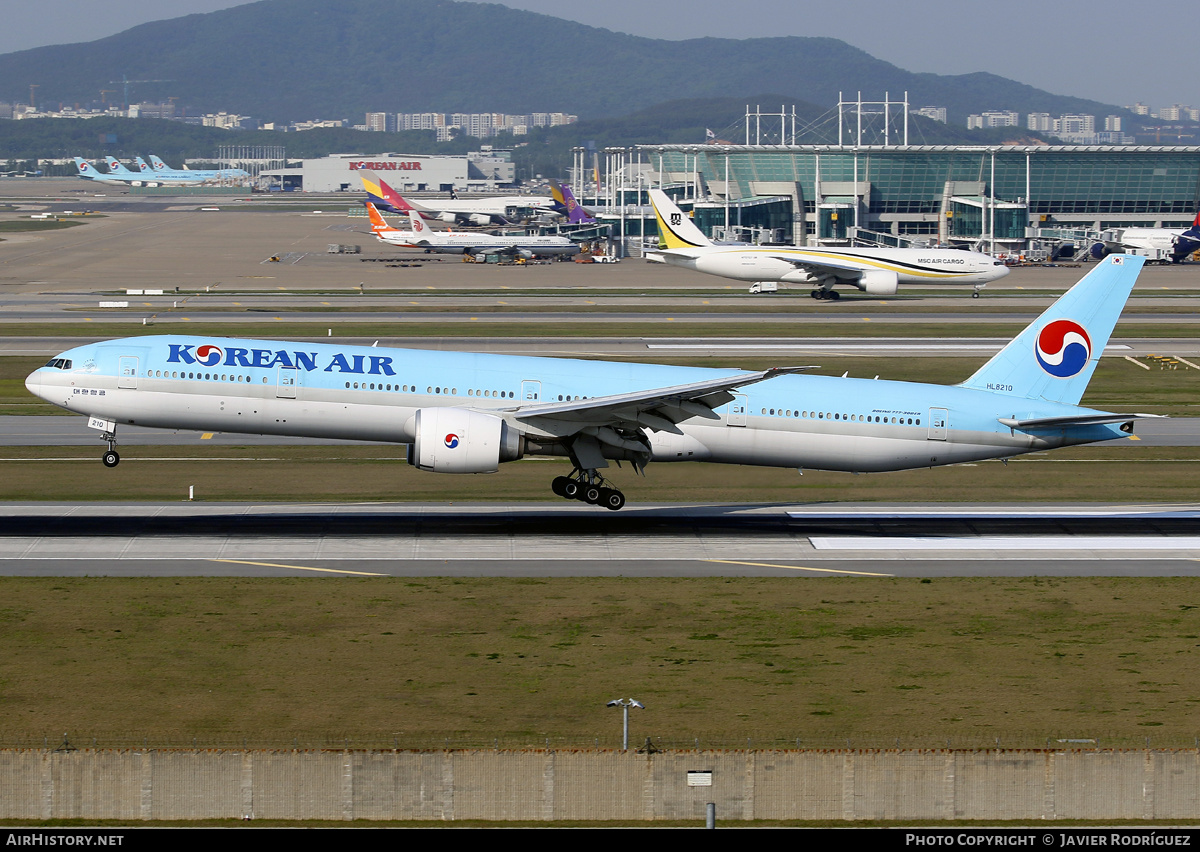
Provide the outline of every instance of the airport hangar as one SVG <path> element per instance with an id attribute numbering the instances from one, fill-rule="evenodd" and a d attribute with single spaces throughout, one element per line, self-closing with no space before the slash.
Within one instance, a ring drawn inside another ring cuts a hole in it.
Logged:
<path id="1" fill-rule="evenodd" d="M 357 174 L 358 169 L 374 171 L 399 193 L 450 192 L 495 192 L 501 185 L 513 183 L 515 168 L 504 152 L 492 152 L 488 150 L 461 156 L 387 153 L 377 154 L 332 154 L 326 157 L 301 160 L 300 167 L 263 172 L 260 176 L 276 187 L 308 192 L 362 192 L 362 185 Z"/>
<path id="2" fill-rule="evenodd" d="M 728 225 L 739 230 L 724 233 L 745 238 L 766 230 L 779 242 L 807 245 L 858 242 L 897 245 L 942 243 L 983 249 L 994 254 L 1018 254 L 1042 245 L 1073 245 L 1082 253 L 1102 230 L 1129 227 L 1188 227 L 1200 209 L 1200 146 L 950 146 L 928 145 L 849 146 L 831 145 L 642 145 L 631 156 L 648 165 L 652 178 L 680 200 L 695 199 L 694 218 L 705 233 L 712 234 Z M 626 219 L 624 234 L 637 237 L 641 227 L 637 219 Z M 638 193 L 629 189 L 625 203 L 633 203 Z"/>

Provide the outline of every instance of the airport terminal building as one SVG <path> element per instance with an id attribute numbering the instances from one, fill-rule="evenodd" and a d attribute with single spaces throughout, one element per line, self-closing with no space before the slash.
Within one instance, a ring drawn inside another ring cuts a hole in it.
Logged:
<path id="1" fill-rule="evenodd" d="M 912 241 L 976 246 L 995 253 L 1016 252 L 1041 239 L 1070 240 L 1072 231 L 1092 233 L 1123 227 L 1189 227 L 1200 208 L 1200 146 L 1017 146 L 661 145 L 639 147 L 640 157 L 675 197 L 696 199 L 694 217 L 706 234 L 727 225 L 748 232 L 766 228 L 780 241 L 803 245 L 860 240 L 885 244 L 906 244 Z"/>

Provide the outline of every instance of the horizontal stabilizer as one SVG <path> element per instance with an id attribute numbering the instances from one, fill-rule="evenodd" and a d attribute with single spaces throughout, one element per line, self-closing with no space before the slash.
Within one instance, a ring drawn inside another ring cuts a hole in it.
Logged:
<path id="1" fill-rule="evenodd" d="M 1027 419 L 999 418 L 1001 424 L 1010 428 L 1024 430 L 1055 429 L 1076 426 L 1087 426 L 1126 422 L 1141 419 L 1154 419 L 1163 418 L 1167 415 L 1159 415 L 1140 413 L 1127 414 L 1111 413 L 1099 413 L 1091 415 L 1080 415 Z"/>

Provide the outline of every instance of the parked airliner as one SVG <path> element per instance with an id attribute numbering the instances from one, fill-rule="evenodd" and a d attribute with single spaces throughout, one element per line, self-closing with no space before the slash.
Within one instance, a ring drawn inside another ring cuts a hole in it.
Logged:
<path id="1" fill-rule="evenodd" d="M 114 446 L 118 425 L 407 443 L 409 463 L 422 470 L 446 473 L 489 473 L 526 455 L 567 456 L 574 470 L 550 485 L 557 495 L 619 510 L 626 498 L 601 475 L 610 460 L 628 461 L 640 472 L 651 462 L 693 461 L 861 472 L 905 470 L 989 459 L 1126 437 L 1142 415 L 1105 412 L 1078 405 L 1145 260 L 1116 254 L 1103 261 L 967 380 L 954 386 L 794 374 L 810 368 L 779 368 L 756 372 L 707 368 L 181 335 L 135 337 L 84 345 L 63 352 L 27 377 L 26 388 L 46 401 L 88 417 L 110 446 L 103 459 L 110 468 L 120 461 Z"/>
<path id="2" fill-rule="evenodd" d="M 359 169 L 359 175 L 370 202 L 378 209 L 400 214 L 416 211 L 425 219 L 437 219 L 451 224 L 483 226 L 512 224 L 520 219 L 523 212 L 556 213 L 555 200 L 544 196 L 488 196 L 472 199 L 423 199 L 419 202 L 407 200 L 373 172 Z"/>
<path id="3" fill-rule="evenodd" d="M 839 248 L 782 246 L 716 245 L 659 189 L 650 189 L 649 194 L 655 210 L 660 239 L 661 250 L 646 253 L 647 260 L 693 269 L 707 274 L 754 282 L 778 282 L 812 287 L 811 294 L 814 299 L 839 299 L 835 285 L 849 285 L 871 295 L 895 295 L 900 284 L 973 284 L 978 298 L 979 289 L 1009 273 L 1005 264 L 983 253 L 946 249 L 878 248 L 859 247 Z"/>
<path id="4" fill-rule="evenodd" d="M 371 223 L 372 232 L 383 242 L 396 246 L 422 248 L 432 252 L 458 254 L 475 254 L 489 252 L 525 257 L 574 255 L 581 251 L 578 244 L 563 236 L 495 235 L 482 232 L 432 231 L 415 209 L 408 212 L 410 230 L 404 231 L 388 225 L 372 202 L 365 202 Z"/>
<path id="5" fill-rule="evenodd" d="M 1091 250 L 1093 257 L 1100 259 L 1111 253 L 1132 250 L 1155 250 L 1168 252 L 1171 263 L 1180 263 L 1200 249 L 1200 213 L 1197 214 L 1192 224 L 1187 230 L 1163 228 L 1132 227 L 1107 231 L 1102 234 L 1104 241 L 1095 243 Z"/>

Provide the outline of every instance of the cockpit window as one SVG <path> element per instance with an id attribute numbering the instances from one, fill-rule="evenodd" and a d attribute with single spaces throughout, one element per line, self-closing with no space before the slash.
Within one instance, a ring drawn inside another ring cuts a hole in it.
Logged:
<path id="1" fill-rule="evenodd" d="M 66 370 L 72 368 L 72 362 L 70 359 L 56 358 L 49 361 L 44 365 L 47 367 Z"/>

